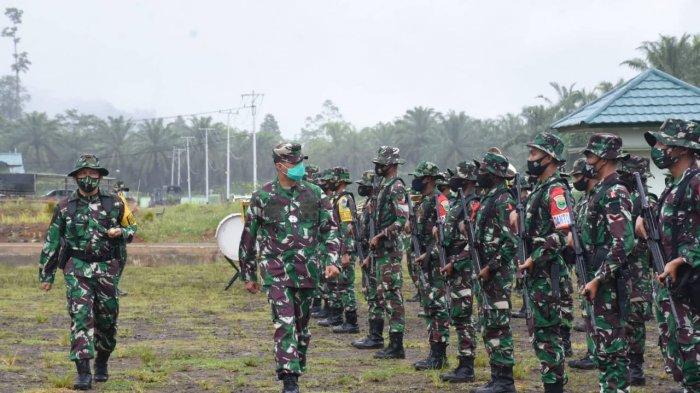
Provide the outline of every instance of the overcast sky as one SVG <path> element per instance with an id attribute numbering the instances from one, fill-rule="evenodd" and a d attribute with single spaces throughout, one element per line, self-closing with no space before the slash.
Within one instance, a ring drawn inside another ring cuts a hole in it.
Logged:
<path id="1" fill-rule="evenodd" d="M 396 118 L 413 105 L 431 106 L 441 111 L 462 110 L 473 117 L 494 117 L 537 102 L 537 94 L 551 95 L 550 80 L 590 88 L 602 80 L 630 78 L 636 73 L 618 63 L 639 54 L 635 49 L 644 40 L 656 40 L 659 34 L 679 35 L 685 32 L 697 33 L 700 2 L 691 0 L 575 1 L 326 1 L 47 1 L 2 2 L 3 7 L 15 6 L 24 10 L 21 45 L 33 63 L 24 80 L 33 98 L 30 109 L 56 112 L 72 106 L 90 112 L 113 108 L 137 116 L 161 116 L 208 111 L 240 106 L 242 93 L 254 89 L 265 94 L 261 112 L 275 114 L 286 137 L 296 134 L 307 116 L 318 113 L 325 98 L 335 101 L 346 119 L 361 127 Z M 0 69 L 10 70 L 11 52 L 9 40 L 0 40 Z M 241 115 L 234 125 L 247 126 L 250 118 Z"/>

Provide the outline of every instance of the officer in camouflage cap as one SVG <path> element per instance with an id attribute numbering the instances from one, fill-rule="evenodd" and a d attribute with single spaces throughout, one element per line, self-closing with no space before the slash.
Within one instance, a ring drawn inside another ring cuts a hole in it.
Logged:
<path id="1" fill-rule="evenodd" d="M 489 361 L 491 368 L 491 381 L 473 392 L 479 393 L 502 392 L 515 392 L 513 377 L 514 358 L 513 353 L 513 339 L 510 324 L 510 300 L 514 275 L 514 263 L 517 240 L 509 225 L 509 217 L 516 204 L 506 182 L 515 175 L 506 157 L 491 151 L 485 154 L 481 161 L 476 162 L 478 167 L 477 185 L 484 190 L 485 195 L 481 202 L 476 218 L 476 237 L 482 263 L 482 268 L 479 274 L 482 284 L 482 292 L 481 307 L 484 344 L 489 355 Z"/>
<path id="2" fill-rule="evenodd" d="M 632 219 L 632 204 L 629 192 L 620 179 L 617 170 L 618 161 L 626 159 L 629 155 L 622 153 L 622 141 L 620 137 L 613 134 L 600 133 L 591 135 L 587 147 L 583 150 L 587 162 L 586 175 L 594 179 L 597 183 L 589 195 L 586 215 L 583 219 L 581 235 L 582 246 L 590 257 L 587 282 L 582 292 L 592 304 L 595 317 L 593 335 L 601 391 L 607 392 L 628 391 L 630 382 L 629 373 L 628 341 L 624 329 L 628 319 L 630 281 L 627 262 L 634 245 L 634 237 Z"/>
<path id="3" fill-rule="evenodd" d="M 319 167 L 316 165 L 312 165 L 310 164 L 305 166 L 305 176 L 304 180 L 314 183 L 316 177 L 319 172 Z"/>
<path id="4" fill-rule="evenodd" d="M 645 133 L 645 137 L 651 148 L 651 159 L 658 168 L 668 170 L 671 176 L 659 200 L 658 225 L 661 239 L 660 244 L 666 260 L 663 274 L 658 277 L 661 282 L 670 276 L 672 281 L 671 294 L 666 286 L 659 286 L 656 296 L 656 301 L 660 308 L 657 317 L 661 331 L 660 346 L 665 349 L 666 365 L 670 369 L 675 380 L 681 383 L 686 392 L 700 392 L 700 340 L 697 335 L 700 330 L 700 257 L 700 242 L 700 208 L 700 169 L 697 162 L 700 151 L 700 125 L 695 122 L 676 119 L 668 119 L 659 130 Z M 645 229 L 641 222 L 636 226 L 642 237 L 646 237 Z M 678 321 L 671 311 L 671 299 L 675 305 Z"/>
<path id="5" fill-rule="evenodd" d="M 324 304 L 320 311 L 312 313 L 312 317 L 321 318 L 318 322 L 318 325 L 324 327 L 334 327 L 342 324 L 342 306 L 339 296 L 338 279 L 327 279 L 321 275 L 319 285 L 319 291 L 324 302 Z M 335 215 L 335 203 L 336 193 L 335 191 L 337 183 L 334 168 L 328 168 L 321 171 L 318 175 L 318 184 L 330 200 Z M 323 248 L 320 244 L 319 249 L 320 254 L 324 252 Z M 336 214 L 336 222 L 338 218 Z"/>
<path id="6" fill-rule="evenodd" d="M 119 307 L 118 283 L 125 258 L 121 253 L 122 240 L 133 236 L 136 230 L 136 224 L 122 225 L 125 215 L 125 205 L 120 198 L 99 188 L 102 177 L 108 175 L 108 170 L 101 166 L 97 157 L 91 154 L 84 154 L 77 160 L 74 170 L 67 174 L 75 179 L 79 189 L 56 205 L 40 258 L 40 274 L 41 288 L 46 291 L 51 289 L 57 268 L 62 268 L 67 291 L 67 301 L 71 324 L 70 340 L 71 344 L 70 359 L 76 363 L 78 375 L 73 389 L 84 390 L 92 389 L 92 378 L 89 359 L 95 357 L 95 382 L 105 382 L 108 378 L 107 361 L 116 344 L 117 319 Z"/>
<path id="7" fill-rule="evenodd" d="M 339 248 L 338 229 L 330 201 L 318 187 L 304 180 L 305 170 L 303 161 L 307 158 L 302 154 L 300 145 L 295 143 L 282 143 L 273 148 L 273 159 L 277 177 L 254 192 L 246 212 L 245 224 L 239 247 L 240 267 L 246 290 L 256 294 L 260 289 L 257 267 L 260 263 L 263 287 L 267 293 L 275 326 L 274 349 L 278 378 L 284 382 L 284 393 L 299 393 L 297 378 L 306 370 L 307 352 L 311 336 L 308 327 L 310 305 L 319 282 L 319 274 L 323 273 L 328 279 L 339 275 Z M 320 264 L 324 268 L 322 273 L 314 258 L 320 254 L 316 244 L 323 247 Z M 261 263 L 257 261 L 258 248 L 262 258 Z"/>

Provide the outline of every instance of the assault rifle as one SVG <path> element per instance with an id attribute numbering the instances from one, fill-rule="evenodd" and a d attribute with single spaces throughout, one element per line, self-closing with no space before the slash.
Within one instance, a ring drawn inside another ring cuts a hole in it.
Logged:
<path id="1" fill-rule="evenodd" d="M 523 204 L 521 196 L 522 195 L 521 184 L 517 173 L 514 180 L 514 197 L 516 201 L 516 209 L 518 217 L 517 224 L 517 234 L 518 238 L 517 253 L 517 257 L 521 264 L 527 260 L 527 236 L 525 233 L 526 228 L 525 223 L 526 216 L 525 207 Z M 528 329 L 531 334 L 534 330 L 532 308 L 528 291 L 528 274 L 527 270 L 523 270 L 523 283 L 522 288 L 525 304 L 526 318 Z"/>

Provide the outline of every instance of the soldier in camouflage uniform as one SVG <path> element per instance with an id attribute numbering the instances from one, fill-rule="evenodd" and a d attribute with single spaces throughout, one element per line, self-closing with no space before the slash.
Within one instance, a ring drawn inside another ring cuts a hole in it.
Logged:
<path id="1" fill-rule="evenodd" d="M 675 380 L 681 383 L 686 392 L 700 392 L 700 305 L 700 192 L 700 170 L 697 163 L 700 152 L 700 126 L 696 122 L 668 119 L 661 127 L 659 131 L 645 133 L 646 142 L 651 146 L 651 157 L 657 168 L 669 170 L 671 177 L 666 188 L 659 198 L 658 223 L 661 239 L 661 247 L 666 261 L 663 273 L 658 278 L 661 283 L 670 275 L 672 283 L 670 298 L 668 287 L 660 287 L 656 295 L 656 301 L 660 308 L 661 332 L 660 344 L 667 347 L 667 365 L 671 370 Z M 646 238 L 643 222 L 638 222 L 637 231 Z M 680 323 L 674 318 L 671 307 L 672 298 Z"/>
<path id="2" fill-rule="evenodd" d="M 346 192 L 347 185 L 351 183 L 349 171 L 343 167 L 335 167 L 333 169 L 336 188 L 333 203 L 337 216 L 340 231 L 339 233 L 341 245 L 341 270 L 338 280 L 337 292 L 340 303 L 345 316 L 345 322 L 333 328 L 333 333 L 359 333 L 359 327 L 357 321 L 357 302 L 355 290 L 355 277 L 354 260 L 356 256 L 354 239 L 351 233 L 352 228 L 353 214 L 349 206 L 349 198 L 354 198 L 353 194 Z"/>
<path id="3" fill-rule="evenodd" d="M 403 281 L 401 265 L 402 251 L 399 235 L 409 216 L 407 200 L 407 192 L 401 179 L 397 177 L 398 165 L 403 164 L 404 160 L 400 158 L 399 149 L 394 147 L 383 146 L 378 149 L 377 157 L 372 160 L 375 165 L 375 175 L 382 179 L 378 189 L 374 191 L 373 203 L 377 208 L 372 210 L 376 224 L 376 235 L 369 240 L 371 251 L 374 255 L 375 268 L 378 290 L 378 296 L 389 319 L 389 332 L 390 342 L 387 347 L 375 354 L 375 358 L 384 359 L 405 358 L 403 343 L 403 338 L 405 327 L 405 312 L 401 290 Z M 368 264 L 370 259 L 368 256 L 363 263 Z"/>
<path id="4" fill-rule="evenodd" d="M 561 393 L 567 380 L 564 368 L 564 351 L 561 334 L 560 288 L 567 280 L 561 276 L 568 275 L 567 266 L 562 255 L 566 247 L 566 238 L 571 226 L 570 209 L 566 201 L 567 186 L 558 169 L 565 161 L 564 153 L 565 147 L 563 142 L 558 136 L 548 132 L 543 132 L 536 135 L 533 142 L 527 144 L 530 150 L 527 163 L 529 175 L 537 176 L 538 180 L 527 200 L 525 211 L 525 233 L 520 235 L 526 240 L 527 259 L 518 266 L 519 271 L 528 271 L 523 283 L 527 289 L 528 302 L 532 309 L 530 340 L 541 365 L 541 377 L 546 393 Z"/>
<path id="5" fill-rule="evenodd" d="M 245 224 L 239 247 L 241 270 L 246 290 L 256 294 L 260 289 L 257 271 L 257 248 L 263 258 L 260 263 L 263 287 L 266 291 L 272 311 L 272 319 L 275 327 L 274 340 L 274 351 L 278 378 L 284 382 L 284 393 L 298 393 L 298 376 L 306 370 L 307 352 L 311 336 L 308 327 L 310 305 L 318 284 L 320 271 L 313 258 L 318 254 L 317 244 L 323 244 L 322 264 L 324 276 L 331 279 L 339 274 L 339 250 L 338 229 L 329 199 L 325 196 L 320 188 L 302 179 L 305 174 L 303 160 L 308 158 L 301 153 L 301 145 L 294 143 L 280 143 L 273 150 L 273 158 L 278 177 L 253 193 L 250 204 L 246 212 Z"/>
<path id="6" fill-rule="evenodd" d="M 321 278 L 322 295 L 327 300 L 327 316 L 319 321 L 318 325 L 324 327 L 336 327 L 342 325 L 343 321 L 343 308 L 340 290 L 340 276 L 332 279 Z M 331 202 L 335 220 L 340 225 L 337 208 L 336 210 L 338 179 L 334 168 L 330 168 L 323 171 L 320 176 L 322 183 L 322 189 Z M 341 237 L 341 256 L 343 249 L 343 240 Z M 323 253 L 323 245 L 321 245 L 318 250 Z"/>
<path id="7" fill-rule="evenodd" d="M 78 375 L 73 388 L 80 390 L 91 390 L 92 378 L 89 359 L 95 357 L 95 382 L 105 382 L 108 378 L 107 362 L 116 345 L 117 318 L 119 310 L 119 298 L 117 290 L 123 261 L 120 251 L 120 244 L 123 239 L 133 236 L 137 225 L 122 226 L 120 222 L 124 219 L 125 207 L 121 199 L 110 193 L 103 193 L 99 187 L 102 177 L 108 175 L 108 170 L 100 166 L 98 157 L 87 153 L 78 159 L 74 170 L 67 175 L 75 178 L 79 190 L 57 204 L 46 237 L 40 258 L 39 276 L 43 290 L 50 290 L 54 281 L 55 271 L 59 267 L 63 270 L 71 325 L 70 339 L 71 343 L 70 357 L 76 364 Z"/>
<path id="8" fill-rule="evenodd" d="M 315 165 L 309 164 L 305 164 L 305 171 L 304 180 L 309 182 L 318 186 L 318 181 L 319 167 Z M 320 292 L 314 297 L 310 311 L 312 318 L 323 310 L 323 299 Z"/>
<path id="9" fill-rule="evenodd" d="M 320 275 L 318 289 L 313 303 L 316 305 L 311 312 L 311 317 L 323 320 L 330 316 L 330 291 L 328 282 L 324 275 Z M 329 170 L 330 169 L 318 170 L 313 177 L 314 181 L 312 183 L 320 187 L 326 196 L 330 195 L 331 193 L 328 186 L 328 181 L 330 177 Z M 319 270 L 323 268 L 322 263 L 324 251 L 323 244 L 317 244 L 317 256 L 314 257 L 317 262 Z"/>
<path id="10" fill-rule="evenodd" d="M 581 238 L 583 247 L 589 258 L 587 272 L 592 276 L 581 292 L 592 302 L 595 319 L 593 338 L 599 377 L 600 392 L 616 392 L 629 390 L 628 355 L 628 344 L 625 329 L 629 307 L 629 291 L 631 287 L 628 270 L 627 261 L 634 245 L 634 236 L 631 215 L 632 206 L 629 192 L 619 178 L 617 171 L 618 161 L 626 159 L 627 155 L 621 153 L 622 141 L 618 135 L 599 133 L 591 136 L 583 152 L 586 157 L 588 171 L 597 183 L 588 200 L 587 214 L 583 220 Z"/>
<path id="11" fill-rule="evenodd" d="M 513 373 L 514 360 L 513 353 L 513 339 L 510 324 L 510 301 L 515 269 L 514 261 L 517 241 L 509 222 L 510 213 L 514 210 L 516 203 L 506 184 L 507 180 L 513 178 L 515 174 L 509 167 L 509 163 L 506 157 L 497 153 L 487 152 L 478 164 L 477 183 L 486 193 L 482 200 L 476 219 L 476 237 L 482 263 L 482 270 L 478 273 L 482 283 L 482 296 L 481 303 L 482 311 L 483 341 L 489 355 L 489 361 L 491 368 L 491 381 L 484 386 L 472 391 L 476 393 L 488 393 L 515 392 Z"/>
<path id="12" fill-rule="evenodd" d="M 573 180 L 572 187 L 583 194 L 575 204 L 574 211 L 579 235 L 583 229 L 582 224 L 584 223 L 587 212 L 587 203 L 592 191 L 595 186 L 595 182 L 592 178 L 591 174 L 586 170 L 586 162 L 585 158 L 579 158 L 574 163 L 572 170 L 569 174 Z M 576 369 L 592 370 L 596 368 L 594 361 L 594 355 L 595 345 L 592 337 L 588 334 L 588 330 L 584 326 L 583 330 L 586 334 L 587 353 L 580 359 L 572 360 L 568 362 L 569 367 Z M 582 313 L 582 318 L 586 321 L 590 320 L 583 302 L 589 302 L 585 298 L 581 297 L 580 302 L 580 306 Z M 593 276 L 585 277 L 586 281 Z M 572 249 L 570 257 L 574 257 Z M 588 322 L 583 322 L 586 326 Z"/>
<path id="13" fill-rule="evenodd" d="M 446 197 L 437 190 L 436 183 L 442 176 L 437 165 L 431 162 L 422 161 L 413 172 L 412 189 L 422 195 L 423 199 L 416 209 L 416 223 L 419 242 L 422 254 L 416 258 L 415 262 L 419 268 L 418 274 L 426 278 L 426 288 L 422 288 L 424 292 L 421 302 L 426 312 L 425 318 L 427 323 L 429 337 L 430 351 L 427 358 L 414 363 L 415 370 L 439 369 L 447 365 L 446 348 L 449 341 L 449 331 L 450 321 L 446 302 L 445 283 L 444 278 L 440 271 L 440 264 L 437 247 L 444 246 L 437 243 L 436 238 L 433 234 L 438 225 L 438 221 L 444 222 L 449 203 Z"/>
<path id="14" fill-rule="evenodd" d="M 363 266 L 362 269 L 363 278 L 362 282 L 363 288 L 363 293 L 368 305 L 368 322 L 369 330 L 368 335 L 364 338 L 355 340 L 350 344 L 354 347 L 360 349 L 376 349 L 384 347 L 383 331 L 384 327 L 384 308 L 383 303 L 378 297 L 378 288 L 376 276 L 371 275 L 371 271 L 368 266 Z M 366 198 L 363 204 L 361 219 L 359 220 L 360 226 L 360 236 L 363 241 L 363 255 L 369 255 L 369 222 L 372 211 L 370 200 L 372 197 L 373 183 L 375 175 L 373 171 L 365 171 L 360 180 L 355 182 L 358 184 L 358 195 Z"/>
<path id="15" fill-rule="evenodd" d="M 629 315 L 627 327 L 627 333 L 629 344 L 630 374 L 630 382 L 632 386 L 645 386 L 645 378 L 643 369 L 646 335 L 645 323 L 652 319 L 652 287 L 651 266 L 649 258 L 649 250 L 645 239 L 637 238 L 628 262 L 632 284 Z M 651 206 L 655 208 L 657 201 L 657 197 L 646 190 L 646 180 L 651 174 L 649 170 L 649 159 L 638 156 L 632 155 L 619 166 L 618 171 L 621 179 L 630 192 L 632 204 L 632 223 L 642 214 L 640 196 L 633 173 L 639 173 L 645 186 L 646 195 Z"/>
<path id="16" fill-rule="evenodd" d="M 476 345 L 475 327 L 472 321 L 473 309 L 473 291 L 478 289 L 473 285 L 476 280 L 477 272 L 471 257 L 471 250 L 464 232 L 460 227 L 461 222 L 463 228 L 467 219 L 473 226 L 479 207 L 479 199 L 476 193 L 476 183 L 477 169 L 475 164 L 470 162 L 460 162 L 452 172 L 449 184 L 452 191 L 458 195 L 451 205 L 447 217 L 445 228 L 445 246 L 447 251 L 448 265 L 440 271 L 450 282 L 451 312 L 450 319 L 457 333 L 458 355 L 459 365 L 451 372 L 441 375 L 443 381 L 458 383 L 474 381 L 474 360 Z M 462 195 L 467 212 L 465 217 L 462 205 Z"/>
<path id="17" fill-rule="evenodd" d="M 136 226 L 137 224 L 134 215 L 130 208 L 126 199 L 125 192 L 129 192 L 129 187 L 127 187 L 123 181 L 117 181 L 113 187 L 113 191 L 124 205 L 124 214 L 121 223 L 121 227 Z M 133 235 L 131 236 L 120 238 L 120 254 L 122 270 L 119 274 L 119 283 L 122 283 L 121 277 L 127 260 L 127 244 L 133 242 Z M 128 295 L 128 293 L 118 288 L 119 297 L 123 297 Z"/>

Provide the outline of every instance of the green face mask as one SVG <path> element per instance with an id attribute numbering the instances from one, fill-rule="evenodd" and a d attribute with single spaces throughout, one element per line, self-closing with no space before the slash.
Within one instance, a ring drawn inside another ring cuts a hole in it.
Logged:
<path id="1" fill-rule="evenodd" d="M 305 166 L 303 162 L 303 161 L 290 168 L 288 168 L 286 174 L 289 179 L 296 182 L 302 180 L 305 174 Z"/>
<path id="2" fill-rule="evenodd" d="M 671 157 L 669 153 L 668 149 L 660 149 L 652 146 L 651 152 L 651 156 L 652 160 L 656 166 L 660 169 L 665 169 L 669 167 L 674 164 L 677 160 L 677 158 Z"/>
<path id="3" fill-rule="evenodd" d="M 86 193 L 90 193 L 96 189 L 99 186 L 100 180 L 99 178 L 95 178 L 88 176 L 85 177 L 77 179 L 77 184 L 80 189 L 84 192 Z"/>

